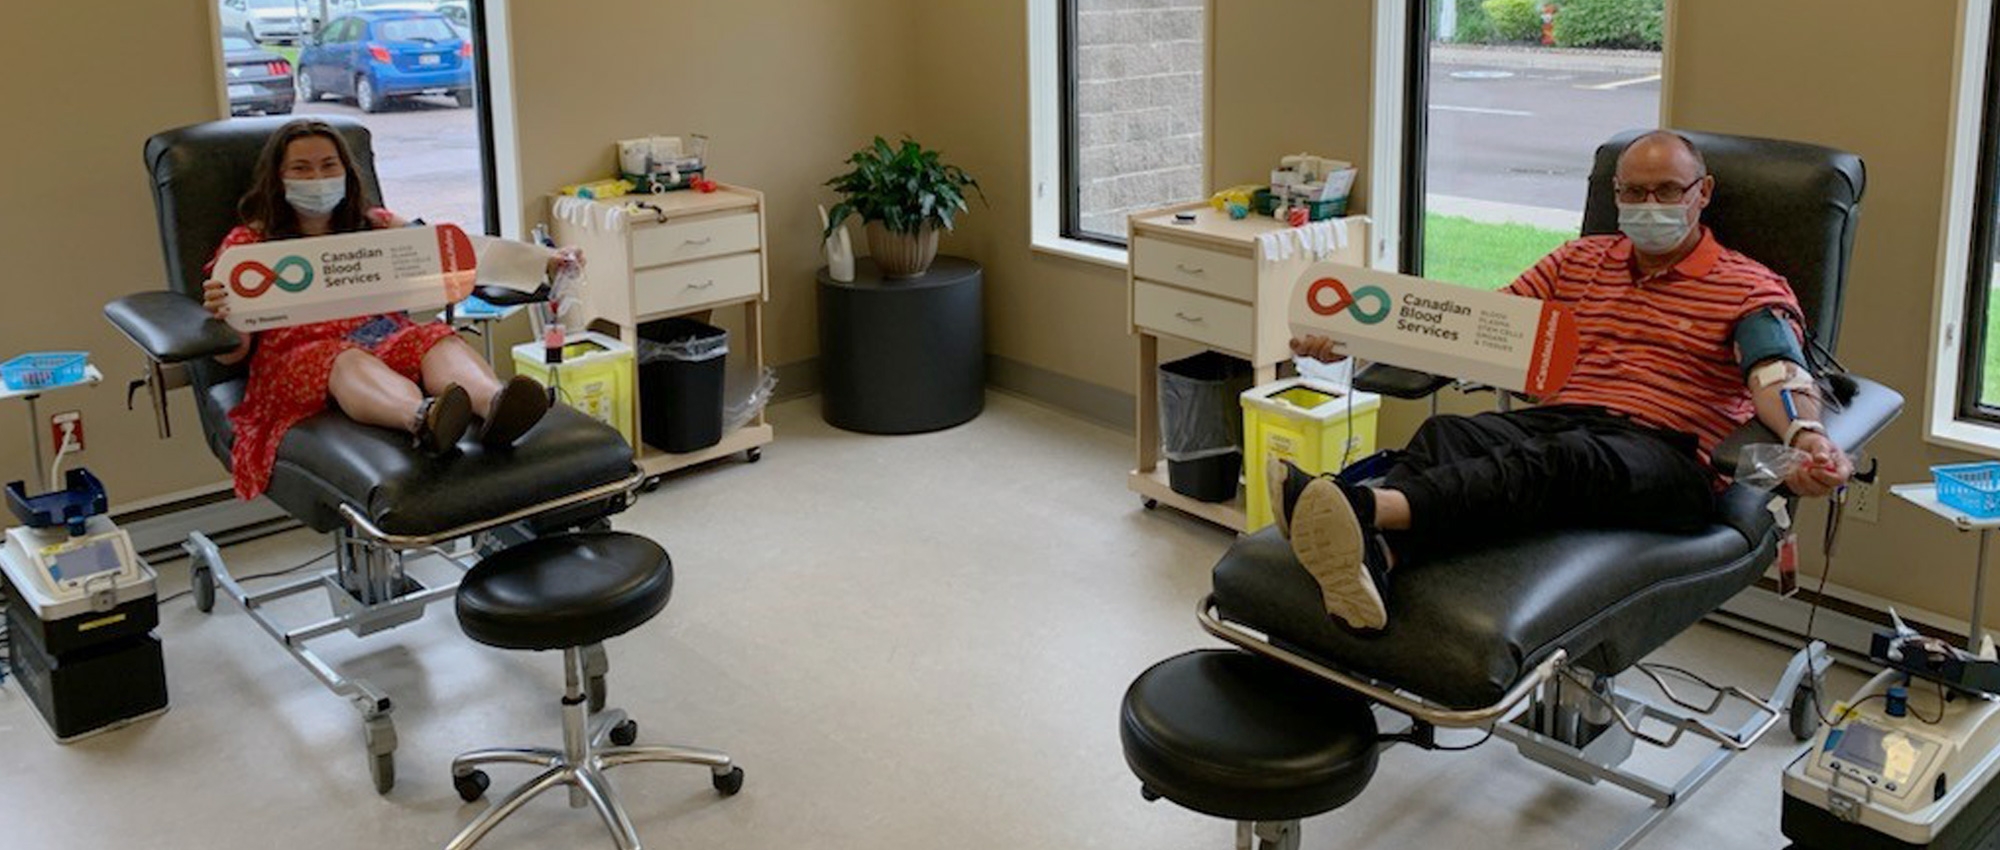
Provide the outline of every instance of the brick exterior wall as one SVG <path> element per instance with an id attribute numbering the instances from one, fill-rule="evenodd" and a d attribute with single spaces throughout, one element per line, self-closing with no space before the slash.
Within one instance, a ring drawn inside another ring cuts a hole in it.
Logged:
<path id="1" fill-rule="evenodd" d="M 1080 225 L 1087 232 L 1124 237 L 1128 213 L 1202 196 L 1203 135 L 1204 5 L 1202 0 L 1077 0 L 1077 177 L 1081 202 Z"/>

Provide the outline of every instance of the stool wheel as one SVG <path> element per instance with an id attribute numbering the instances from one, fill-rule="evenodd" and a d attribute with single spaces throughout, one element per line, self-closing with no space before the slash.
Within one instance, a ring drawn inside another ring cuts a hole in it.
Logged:
<path id="1" fill-rule="evenodd" d="M 454 775 L 452 779 L 454 787 L 461 799 L 468 803 L 476 801 L 481 798 L 490 786 L 490 777 L 483 771 L 476 769 L 463 776 Z"/>
<path id="2" fill-rule="evenodd" d="M 630 746 L 637 740 L 638 726 L 636 720 L 628 719 L 613 727 L 609 732 L 608 737 L 611 743 L 618 746 Z"/>
<path id="3" fill-rule="evenodd" d="M 603 711 L 606 705 L 608 696 L 608 687 L 605 676 L 601 675 L 588 677 L 586 684 L 589 711 L 594 714 Z"/>
<path id="4" fill-rule="evenodd" d="M 728 774 L 717 774 L 712 776 L 712 783 L 715 789 L 723 796 L 733 796 L 741 790 L 744 780 L 744 771 L 739 767 L 733 767 Z"/>
<path id="5" fill-rule="evenodd" d="M 1162 795 L 1154 791 L 1149 787 L 1142 785 L 1140 791 L 1142 798 L 1147 802 L 1155 802 L 1162 799 Z"/>

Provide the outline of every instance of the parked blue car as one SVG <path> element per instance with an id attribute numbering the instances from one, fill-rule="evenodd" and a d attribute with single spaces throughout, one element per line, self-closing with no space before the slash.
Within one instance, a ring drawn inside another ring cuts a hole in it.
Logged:
<path id="1" fill-rule="evenodd" d="M 461 108 L 474 103 L 472 44 L 442 16 L 433 12 L 397 10 L 361 12 L 332 19 L 309 40 L 298 56 L 296 76 L 297 97 L 302 102 L 312 102 L 324 96 L 351 97 L 364 112 L 381 111 L 390 99 L 421 94 L 449 94 Z"/>

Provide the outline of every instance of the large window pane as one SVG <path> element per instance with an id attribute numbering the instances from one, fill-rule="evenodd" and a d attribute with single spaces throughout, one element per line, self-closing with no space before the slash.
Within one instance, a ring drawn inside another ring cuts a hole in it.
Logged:
<path id="1" fill-rule="evenodd" d="M 1430 0 L 1428 36 L 1414 53 L 1428 83 L 1415 92 L 1426 112 L 1412 130 L 1417 139 L 1420 200 L 1409 207 L 1421 211 L 1421 240 L 1407 265 L 1429 278 L 1490 289 L 1500 287 L 1553 248 L 1578 234 L 1594 148 L 1620 130 L 1657 126 L 1659 116 L 1661 0 Z"/>
<path id="2" fill-rule="evenodd" d="M 360 120 L 370 128 L 383 205 L 406 218 L 455 223 L 473 232 L 485 232 L 488 215 L 475 66 L 480 50 L 472 24 L 471 0 L 217 0 L 228 91 L 232 115 L 340 115 Z"/>
<path id="3" fill-rule="evenodd" d="M 1124 244 L 1128 213 L 1200 197 L 1203 192 L 1203 84 L 1205 13 L 1203 0 L 1042 0 L 1064 3 L 1064 237 Z"/>
<path id="4" fill-rule="evenodd" d="M 1961 363 L 1960 416 L 1993 421 L 2000 418 L 2000 338 L 2000 310 L 1993 309 L 1995 284 L 2000 284 L 2000 230 L 2000 69 L 1993 60 L 2000 55 L 2000 17 L 1996 17 L 1989 37 L 1987 75 L 1981 130 L 1981 153 L 1970 267 L 1968 275 L 1965 360 Z"/>

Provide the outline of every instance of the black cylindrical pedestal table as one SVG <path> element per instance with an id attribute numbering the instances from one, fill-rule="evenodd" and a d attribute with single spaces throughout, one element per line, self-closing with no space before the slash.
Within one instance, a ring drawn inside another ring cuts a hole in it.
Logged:
<path id="1" fill-rule="evenodd" d="M 822 384 L 822 416 L 827 423 L 846 430 L 882 434 L 918 433 L 952 427 L 976 417 L 983 410 L 985 377 L 981 266 L 968 259 L 940 256 L 924 276 L 886 280 L 872 259 L 857 259 L 853 283 L 834 282 L 824 266 L 818 273 L 818 307 Z"/>

